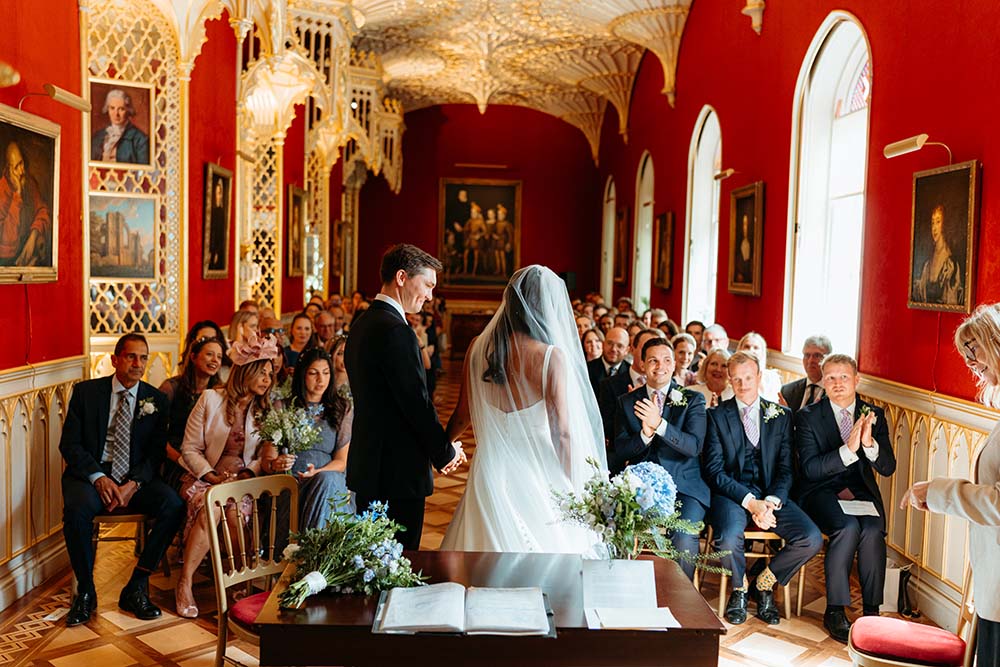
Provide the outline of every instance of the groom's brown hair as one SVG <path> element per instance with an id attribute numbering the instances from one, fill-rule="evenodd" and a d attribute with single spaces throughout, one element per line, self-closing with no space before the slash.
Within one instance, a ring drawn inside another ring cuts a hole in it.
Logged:
<path id="1" fill-rule="evenodd" d="M 404 243 L 392 246 L 383 255 L 380 268 L 380 275 L 383 286 L 392 282 L 398 271 L 405 270 L 407 277 L 412 277 L 424 269 L 429 269 L 439 272 L 443 270 L 443 266 L 440 261 L 428 253 L 413 245 Z"/>

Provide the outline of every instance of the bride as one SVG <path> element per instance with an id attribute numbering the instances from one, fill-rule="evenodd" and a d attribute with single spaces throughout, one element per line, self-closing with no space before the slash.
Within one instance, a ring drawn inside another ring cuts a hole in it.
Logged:
<path id="1" fill-rule="evenodd" d="M 471 423 L 477 444 L 466 488 L 440 548 L 445 550 L 508 552 L 592 553 L 597 537 L 584 528 L 562 521 L 552 495 L 552 490 L 581 492 L 586 481 L 596 474 L 586 459 L 597 460 L 601 474 L 607 474 L 602 428 L 596 401 L 589 381 L 565 284 L 548 268 L 534 264 L 516 272 L 505 289 L 502 304 L 481 335 L 473 341 L 466 356 L 458 405 L 447 426 L 448 439 L 456 441 Z"/>

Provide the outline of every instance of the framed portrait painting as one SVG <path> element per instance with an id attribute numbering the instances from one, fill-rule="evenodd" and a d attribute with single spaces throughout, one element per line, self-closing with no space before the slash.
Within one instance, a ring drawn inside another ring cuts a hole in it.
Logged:
<path id="1" fill-rule="evenodd" d="M 976 160 L 915 173 L 913 179 L 912 220 L 908 308 L 970 313 L 973 296 L 976 231 L 978 227 L 981 165 Z"/>
<path id="2" fill-rule="evenodd" d="M 761 294 L 763 212 L 764 208 L 764 181 L 758 182 L 732 190 L 730 197 L 730 237 L 728 287 L 729 293 L 757 296 Z"/>
<path id="3" fill-rule="evenodd" d="M 53 282 L 57 280 L 60 140 L 60 126 L 43 118 L 0 104 L 0 222 L 0 283 L 23 282 Z"/>
<path id="4" fill-rule="evenodd" d="M 439 256 L 444 266 L 441 286 L 497 290 L 502 289 L 520 264 L 520 232 L 521 222 L 520 181 L 445 178 L 440 180 L 439 197 Z"/>
<path id="5" fill-rule="evenodd" d="M 152 167 L 152 160 L 155 153 L 154 95 L 153 86 L 147 83 L 100 79 L 90 79 L 90 96 L 92 107 L 90 114 L 90 161 L 92 165 L 113 168 L 139 169 Z"/>
<path id="6" fill-rule="evenodd" d="M 204 212 L 203 223 L 204 233 L 202 254 L 203 258 L 203 279 L 223 279 L 228 277 L 229 263 L 229 246 L 230 232 L 232 172 L 215 164 L 206 163 L 204 181 Z"/>
<path id="7" fill-rule="evenodd" d="M 156 273 L 157 246 L 159 239 L 157 220 L 158 196 L 135 193 L 115 193 L 91 192 L 89 196 L 89 221 L 90 277 L 133 281 L 140 280 L 154 280 Z"/>
<path id="8" fill-rule="evenodd" d="M 614 235 L 613 279 L 615 283 L 625 283 L 628 275 L 629 245 L 629 224 L 630 220 L 629 207 L 625 206 L 616 211 Z"/>
<path id="9" fill-rule="evenodd" d="M 674 215 L 672 211 L 659 214 L 654 220 L 653 238 L 654 258 L 653 269 L 654 285 L 662 289 L 670 289 L 672 281 L 672 255 L 674 220 Z"/>
<path id="10" fill-rule="evenodd" d="M 304 266 L 306 235 L 307 205 L 306 191 L 299 187 L 289 184 L 286 207 L 287 249 L 286 255 L 287 267 L 287 276 L 292 277 L 299 277 L 304 275 Z"/>

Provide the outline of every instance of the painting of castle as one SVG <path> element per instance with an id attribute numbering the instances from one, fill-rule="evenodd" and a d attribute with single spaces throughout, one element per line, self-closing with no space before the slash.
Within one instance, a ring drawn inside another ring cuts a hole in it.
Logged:
<path id="1" fill-rule="evenodd" d="M 156 245 L 157 241 L 155 220 L 157 207 L 155 197 L 142 195 L 111 195 L 100 193 L 90 193 L 90 274 L 92 278 L 131 279 L 153 279 L 155 275 Z"/>

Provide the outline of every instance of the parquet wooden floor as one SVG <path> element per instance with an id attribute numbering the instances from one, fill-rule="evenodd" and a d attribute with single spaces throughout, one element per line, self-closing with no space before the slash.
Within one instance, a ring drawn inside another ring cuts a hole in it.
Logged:
<path id="1" fill-rule="evenodd" d="M 72 574 L 67 570 L 31 592 L 0 615 L 0 666 L 31 665 L 42 667 L 125 667 L 133 665 L 165 665 L 171 667 L 208 667 L 213 662 L 216 624 L 214 589 L 204 570 L 196 578 L 195 593 L 202 616 L 192 621 L 174 616 L 173 586 L 178 568 L 174 566 L 171 580 L 159 574 L 151 578 L 151 597 L 163 608 L 164 616 L 155 622 L 142 622 L 117 611 L 117 594 L 129 575 L 134 559 L 130 542 L 101 542 L 95 572 L 100 610 L 88 625 L 67 629 L 62 619 L 69 605 Z M 825 606 L 822 561 L 815 558 L 807 567 L 804 614 L 770 627 L 753 617 L 743 626 L 732 626 L 722 641 L 720 664 L 724 667 L 760 665 L 775 667 L 844 667 L 850 664 L 843 646 L 828 637 L 822 626 L 822 613 Z M 437 549 L 466 484 L 467 468 L 448 477 L 437 477 L 434 494 L 428 499 L 422 549 Z M 444 423 L 457 403 L 461 363 L 445 361 L 445 374 L 439 381 L 435 400 Z M 257 665 L 257 652 L 254 646 L 233 640 L 228 653 L 249 665 Z M 714 609 L 718 596 L 718 578 L 709 574 L 702 591 Z M 855 603 L 851 611 L 852 618 L 860 613 L 859 591 L 854 580 Z M 469 433 L 462 441 L 474 457 L 474 440 Z M 179 555 L 172 548 L 168 556 L 174 563 Z"/>

